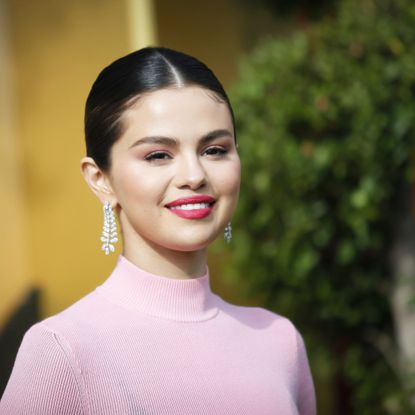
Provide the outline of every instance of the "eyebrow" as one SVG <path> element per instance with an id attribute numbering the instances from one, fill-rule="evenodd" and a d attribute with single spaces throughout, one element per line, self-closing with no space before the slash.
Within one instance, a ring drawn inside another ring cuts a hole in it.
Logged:
<path id="1" fill-rule="evenodd" d="M 159 136 L 148 136 L 140 139 L 134 142 L 130 147 L 131 148 L 143 144 L 160 144 L 168 146 L 176 146 L 178 141 L 175 137 Z M 229 130 L 225 129 L 217 129 L 206 134 L 201 137 L 199 141 L 199 145 L 204 145 L 218 138 L 228 136 L 232 138 L 233 136 Z"/>

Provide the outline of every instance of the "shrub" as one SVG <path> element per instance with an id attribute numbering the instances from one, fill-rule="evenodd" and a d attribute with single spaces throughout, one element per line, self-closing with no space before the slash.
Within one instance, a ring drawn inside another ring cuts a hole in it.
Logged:
<path id="1" fill-rule="evenodd" d="M 306 32 L 297 32 L 288 39 L 267 38 L 241 61 L 239 79 L 230 94 L 236 113 L 238 138 L 243 169 L 241 197 L 234 223 L 233 249 L 229 272 L 265 298 L 265 305 L 293 319 L 305 335 L 309 345 L 311 362 L 326 360 L 326 367 L 345 395 L 349 395 L 350 413 L 365 414 L 399 413 L 403 401 L 399 387 L 399 377 L 388 364 L 377 344 L 382 336 L 394 336 L 389 297 L 392 282 L 389 258 L 397 214 L 402 208 L 402 193 L 414 176 L 412 163 L 415 134 L 415 4 L 409 0 L 349 0 L 341 2 L 335 17 L 319 23 Z M 318 376 L 320 368 L 313 365 Z"/>

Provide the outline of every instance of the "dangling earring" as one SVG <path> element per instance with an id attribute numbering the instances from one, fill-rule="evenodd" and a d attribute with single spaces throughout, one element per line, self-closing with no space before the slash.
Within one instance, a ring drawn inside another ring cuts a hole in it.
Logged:
<path id="1" fill-rule="evenodd" d="M 232 231 L 231 222 L 229 222 L 225 228 L 224 231 L 224 238 L 227 243 L 229 243 L 231 241 L 232 237 Z"/>
<path id="2" fill-rule="evenodd" d="M 102 242 L 104 242 L 101 249 L 105 252 L 106 256 L 111 252 L 115 252 L 114 243 L 118 242 L 117 234 L 117 230 L 115 218 L 111 205 L 107 200 L 103 205 L 104 215 L 104 221 L 101 239 Z"/>

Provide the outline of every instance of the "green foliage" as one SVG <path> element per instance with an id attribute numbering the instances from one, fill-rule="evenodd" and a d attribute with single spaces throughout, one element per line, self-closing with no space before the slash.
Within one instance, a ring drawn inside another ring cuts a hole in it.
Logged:
<path id="1" fill-rule="evenodd" d="M 333 354 L 332 376 L 341 376 L 352 397 L 352 411 L 358 415 L 400 413 L 396 403 L 399 392 L 398 376 L 394 373 L 375 344 L 380 333 L 394 335 L 388 296 L 391 280 L 389 258 L 394 224 L 400 208 L 402 189 L 414 176 L 412 162 L 415 134 L 415 3 L 408 0 L 353 0 L 342 2 L 335 18 L 318 24 L 307 32 L 299 32 L 289 39 L 267 39 L 242 61 L 239 80 L 230 93 L 236 115 L 243 175 L 240 202 L 234 223 L 233 252 L 229 270 L 249 284 L 250 290 L 266 296 L 268 307 L 293 319 L 309 339 L 312 351 L 318 348 Z"/>

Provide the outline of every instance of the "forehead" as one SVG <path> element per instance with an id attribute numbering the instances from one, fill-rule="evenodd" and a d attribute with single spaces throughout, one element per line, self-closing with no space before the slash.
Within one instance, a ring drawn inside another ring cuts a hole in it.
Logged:
<path id="1" fill-rule="evenodd" d="M 124 125 L 124 136 L 136 138 L 140 134 L 153 134 L 186 136 L 191 135 L 204 134 L 209 130 L 226 128 L 232 131 L 232 119 L 226 103 L 219 100 L 213 92 L 199 87 L 188 87 L 162 89 L 143 95 L 123 114 L 122 121 Z"/>

